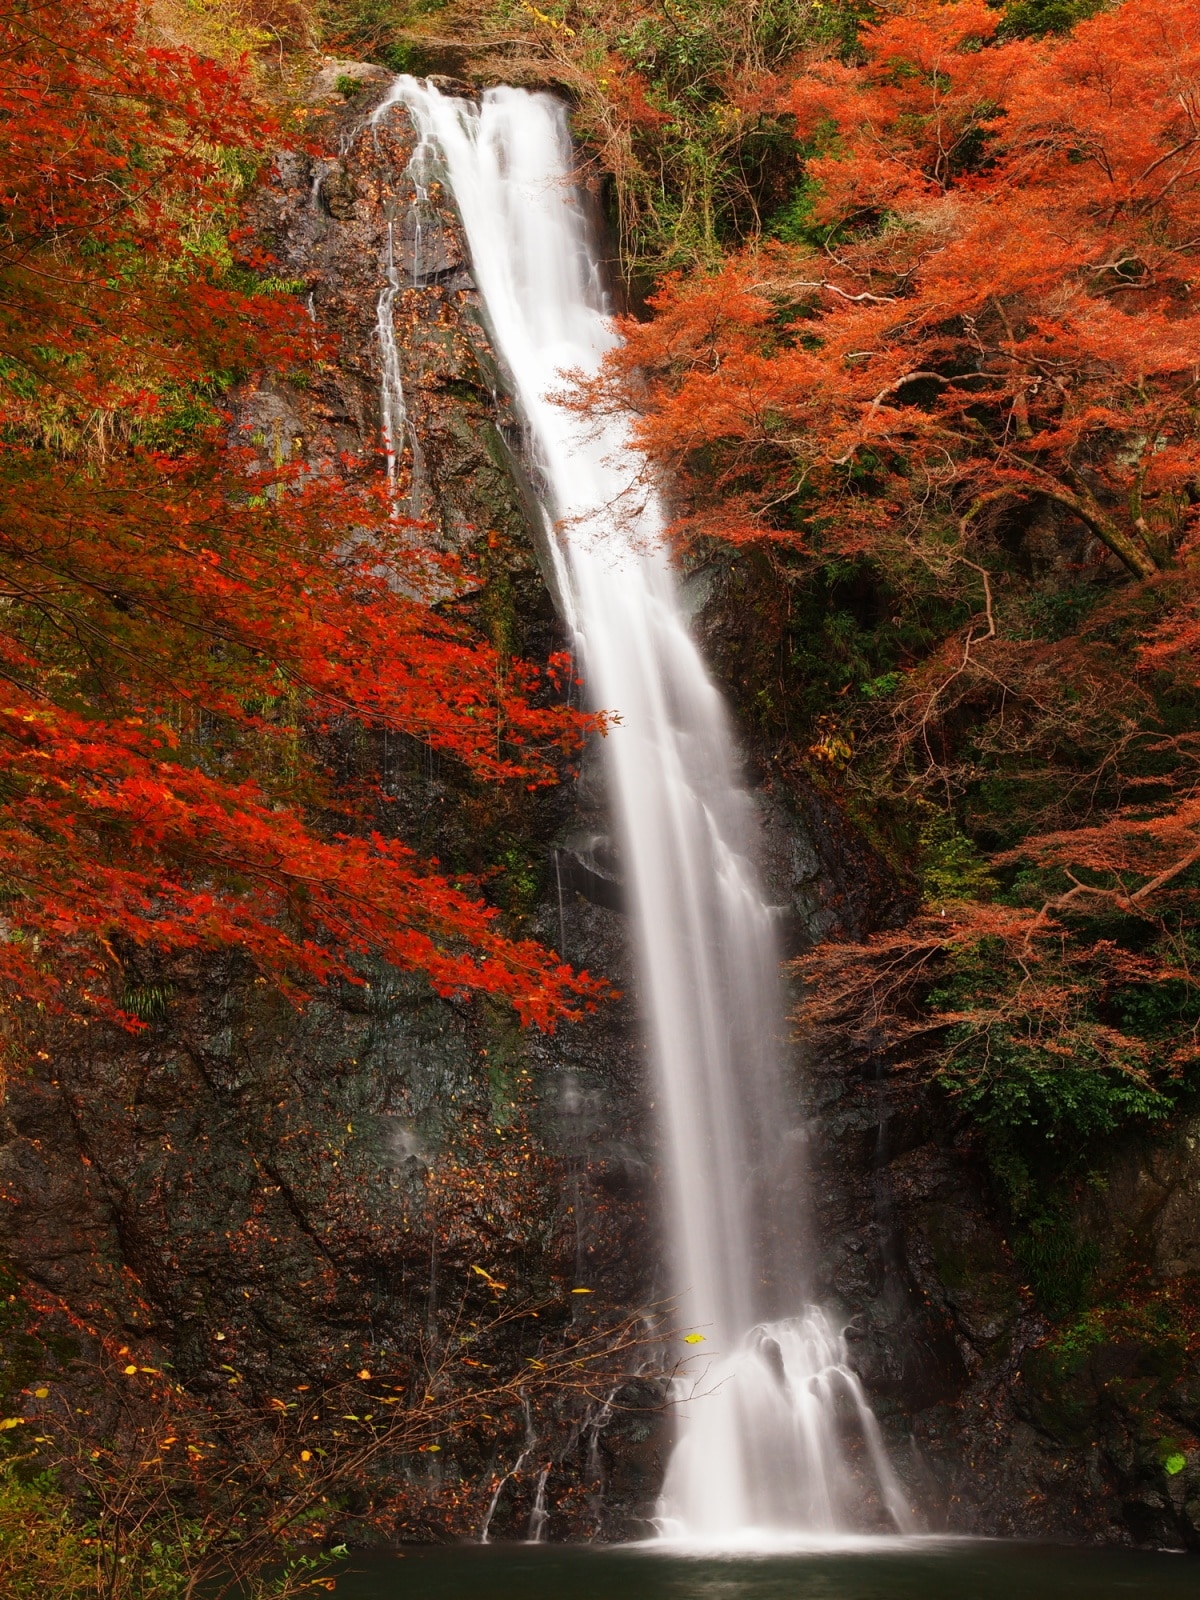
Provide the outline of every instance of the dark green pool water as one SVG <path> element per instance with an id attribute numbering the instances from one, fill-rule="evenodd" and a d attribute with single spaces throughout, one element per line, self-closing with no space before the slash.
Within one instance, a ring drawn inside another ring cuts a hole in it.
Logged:
<path id="1" fill-rule="evenodd" d="M 503 1546 L 405 1549 L 402 1553 L 354 1557 L 338 1578 L 337 1600 L 1142 1600 L 1200 1600 L 1200 1559 L 1179 1555 L 958 1540 L 911 1547 L 763 1557 L 687 1557 L 640 1549 Z"/>

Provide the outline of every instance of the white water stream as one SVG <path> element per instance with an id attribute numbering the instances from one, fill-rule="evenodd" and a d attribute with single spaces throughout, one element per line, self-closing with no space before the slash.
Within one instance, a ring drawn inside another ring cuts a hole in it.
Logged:
<path id="1" fill-rule="evenodd" d="M 573 153 L 563 106 L 550 96 L 499 87 L 475 103 L 402 76 L 377 116 L 401 102 L 414 120 L 426 156 L 435 147 L 464 226 L 490 329 L 527 424 L 531 458 L 541 476 L 547 539 L 593 702 L 621 716 L 603 743 L 623 871 L 637 942 L 640 996 L 656 1068 L 670 1189 L 668 1227 L 679 1322 L 705 1341 L 679 1408 L 679 1435 L 662 1492 L 662 1531 L 692 1544 L 833 1535 L 867 1527 L 909 1528 L 908 1513 L 842 1338 L 821 1309 L 805 1305 L 801 1216 L 794 1173 L 798 1148 L 781 1083 L 782 1008 L 773 922 L 753 865 L 758 819 L 740 780 L 728 716 L 686 626 L 657 496 L 621 418 L 586 419 L 554 401 L 567 372 L 594 372 L 616 339 L 573 175 Z M 385 360 L 384 412 L 390 399 Z"/>
<path id="2" fill-rule="evenodd" d="M 377 301 L 376 320 L 376 337 L 380 352 L 381 374 L 381 398 L 380 403 L 381 429 L 389 486 L 395 483 L 399 458 L 404 446 L 407 415 L 394 322 L 394 302 L 403 287 L 395 263 L 394 226 L 390 220 L 387 225 L 387 249 L 384 267 L 385 283 Z"/>

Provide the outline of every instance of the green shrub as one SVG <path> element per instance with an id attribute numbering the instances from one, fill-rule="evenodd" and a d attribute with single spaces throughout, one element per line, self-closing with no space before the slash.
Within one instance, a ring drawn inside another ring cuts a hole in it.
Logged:
<path id="1" fill-rule="evenodd" d="M 74 1600 L 97 1588 L 95 1557 L 83 1535 L 72 1523 L 68 1503 L 50 1476 L 43 1474 L 24 1482 L 19 1475 L 19 1464 L 10 1462 L 0 1468 L 0 1592 L 9 1600 Z"/>

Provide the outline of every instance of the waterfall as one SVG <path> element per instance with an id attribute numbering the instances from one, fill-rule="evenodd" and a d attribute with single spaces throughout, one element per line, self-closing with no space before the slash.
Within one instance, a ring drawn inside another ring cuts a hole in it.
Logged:
<path id="1" fill-rule="evenodd" d="M 402 286 L 395 264 L 394 225 L 390 219 L 387 224 L 387 250 L 385 264 L 385 283 L 378 298 L 376 312 L 376 336 L 380 351 L 381 371 L 381 434 L 384 447 L 389 485 L 394 485 L 403 444 L 406 419 L 406 410 L 394 321 L 394 304 Z"/>
<path id="2" fill-rule="evenodd" d="M 555 401 L 568 373 L 593 373 L 616 340 L 577 188 L 565 109 L 551 96 L 508 88 L 490 89 L 478 105 L 401 76 L 384 105 L 405 105 L 423 144 L 436 146 L 465 231 L 490 330 L 527 424 L 531 459 L 541 476 L 547 541 L 593 702 L 620 715 L 603 745 L 636 937 L 640 998 L 655 1064 L 669 1178 L 668 1225 L 679 1319 L 702 1358 L 680 1394 L 679 1435 L 663 1489 L 662 1526 L 684 1540 L 730 1542 L 764 1532 L 822 1535 L 869 1525 L 906 1529 L 908 1514 L 844 1343 L 821 1309 L 804 1305 L 802 1218 L 782 1075 L 783 1011 L 773 919 L 753 867 L 757 814 L 741 783 L 727 714 L 686 626 L 657 494 L 620 418 L 589 419 Z"/>

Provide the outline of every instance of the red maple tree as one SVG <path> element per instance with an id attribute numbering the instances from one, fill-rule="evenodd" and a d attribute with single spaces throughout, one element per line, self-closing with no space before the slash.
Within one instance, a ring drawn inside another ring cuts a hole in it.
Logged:
<path id="1" fill-rule="evenodd" d="M 1200 744 L 1194 731 L 1200 613 L 1200 303 L 1200 11 L 1168 0 L 1124 0 L 1059 37 L 1003 38 L 1001 11 L 975 0 L 902 0 L 859 29 L 853 50 L 815 52 L 777 85 L 802 147 L 798 183 L 778 231 L 704 275 L 669 279 L 580 405 L 636 407 L 643 447 L 673 473 L 680 538 L 759 544 L 791 621 L 779 647 L 819 676 L 823 665 L 802 627 L 842 649 L 829 613 L 846 626 L 844 679 L 832 674 L 784 721 L 814 782 L 841 791 L 920 879 L 926 904 L 909 925 L 861 943 L 826 944 L 807 958 L 807 1027 L 932 1057 L 984 1097 L 1012 1071 L 1034 1100 L 1064 1062 L 1116 1084 L 1106 1118 L 1125 1094 L 1162 1116 L 1147 1074 L 1191 1070 L 1195 912 L 1200 899 Z M 1056 604 L 1074 625 L 1038 622 Z"/>
<path id="2" fill-rule="evenodd" d="M 649 324 L 629 324 L 620 370 L 653 374 L 644 442 L 684 471 L 705 451 L 703 483 L 692 473 L 705 526 L 732 536 L 803 536 L 815 506 L 845 548 L 942 509 L 970 523 L 1014 502 L 1050 501 L 1078 519 L 1138 577 L 1153 573 L 1188 527 L 1200 457 L 1192 416 L 1200 315 L 1193 300 L 1200 204 L 1200 33 L 1193 13 L 1166 0 L 1135 0 L 1083 23 L 1069 38 L 993 42 L 999 14 L 977 0 L 941 5 L 919 1 L 861 34 L 865 62 L 816 61 L 785 92 L 810 151 L 804 179 L 811 247 L 769 250 L 736 259 L 711 281 L 669 283 Z"/>
<path id="3" fill-rule="evenodd" d="M 1047 513 L 1083 533 L 1084 561 L 1153 582 L 1140 665 L 1190 674 L 1200 612 L 1195 555 L 1200 479 L 1196 352 L 1200 349 L 1200 17 L 1170 0 L 1129 0 L 1057 38 L 997 41 L 998 12 L 977 0 L 911 0 L 861 33 L 855 58 L 818 57 L 780 90 L 807 145 L 802 185 L 792 206 L 791 233 L 803 220 L 806 243 L 766 245 L 732 259 L 710 277 L 668 280 L 648 322 L 625 322 L 626 343 L 583 403 L 637 405 L 644 448 L 671 468 L 680 489 L 680 533 L 797 546 L 816 562 L 845 558 L 966 576 L 984 605 L 968 629 L 911 671 L 892 705 L 892 736 L 907 754 L 919 747 L 935 780 L 947 778 L 934 727 L 986 676 L 1040 678 L 1096 676 L 1097 651 L 1089 647 L 1049 668 L 998 625 L 989 579 L 1005 529 Z M 1037 844 L 1038 859 L 1080 868 L 1088 885 L 1063 907 L 1107 894 L 1140 911 L 1195 860 L 1194 763 L 1184 741 L 1170 802 L 1120 813 L 1108 834 L 1053 828 Z"/>
<path id="4" fill-rule="evenodd" d="M 88 0 L 64 9 L 33 0 L 3 0 L 0 13 L 0 496 L 0 735 L 5 751 L 0 793 L 0 982 L 26 999 L 106 1010 L 122 941 L 171 949 L 237 947 L 296 993 L 352 970 L 363 954 L 426 971 L 442 994 L 475 987 L 511 1000 L 523 1018 L 547 1025 L 591 1002 L 601 987 L 532 942 L 506 938 L 477 894 L 367 823 L 381 792 L 331 826 L 339 801 L 314 753 L 319 736 L 349 722 L 422 740 L 488 781 L 553 782 L 588 720 L 544 704 L 545 674 L 509 661 L 434 605 L 464 577 L 369 491 L 293 464 L 265 470 L 231 442 L 219 401 L 233 379 L 265 366 L 287 373 L 319 354 L 302 307 L 263 277 L 267 264 L 235 256 L 237 175 L 251 171 L 281 134 L 239 73 L 154 41 L 137 0 Z"/>

